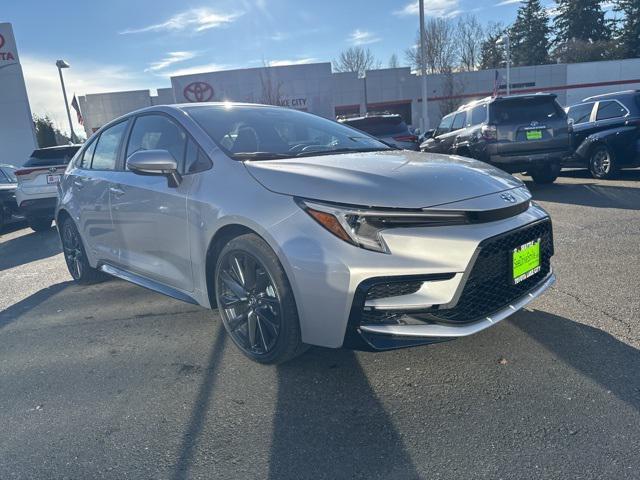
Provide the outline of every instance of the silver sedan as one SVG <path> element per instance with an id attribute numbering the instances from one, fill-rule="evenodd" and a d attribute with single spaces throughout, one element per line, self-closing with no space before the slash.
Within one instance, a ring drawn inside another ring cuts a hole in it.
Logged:
<path id="1" fill-rule="evenodd" d="M 225 103 L 210 103 L 152 107 L 128 114 L 104 126 L 89 139 L 70 163 L 61 181 L 56 217 L 68 268 L 78 283 L 94 283 L 109 274 L 202 307 L 218 308 L 230 337 L 249 358 L 262 363 L 279 363 L 297 356 L 309 345 L 382 350 L 433 343 L 473 334 L 499 322 L 538 296 L 555 281 L 550 262 L 553 251 L 551 223 L 545 211 L 534 203 L 523 182 L 486 164 L 471 159 L 393 149 L 361 131 L 310 114 L 278 107 Z"/>

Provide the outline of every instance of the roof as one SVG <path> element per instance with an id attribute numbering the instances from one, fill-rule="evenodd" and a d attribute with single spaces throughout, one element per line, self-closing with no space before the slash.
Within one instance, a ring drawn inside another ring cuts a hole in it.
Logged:
<path id="1" fill-rule="evenodd" d="M 505 95 L 501 95 L 494 97 L 487 97 L 469 102 L 460 106 L 456 111 L 460 111 L 485 103 L 490 103 L 495 101 L 499 101 L 515 99 L 537 98 L 548 97 L 555 98 L 558 96 L 553 93 L 541 92 L 537 92 L 532 94 L 523 94 Z"/>
<path id="2" fill-rule="evenodd" d="M 625 90 L 627 91 L 614 92 L 603 94 L 588 97 L 582 100 L 582 102 L 595 101 L 603 98 L 607 98 L 627 96 L 635 95 L 640 93 L 640 90 Z"/>

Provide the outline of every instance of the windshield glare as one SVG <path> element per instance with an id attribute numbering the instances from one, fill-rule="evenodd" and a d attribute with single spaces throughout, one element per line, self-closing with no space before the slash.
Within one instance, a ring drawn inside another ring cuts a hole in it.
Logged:
<path id="1" fill-rule="evenodd" d="M 291 158 L 324 154 L 382 150 L 391 149 L 387 145 L 364 133 L 318 116 L 285 108 L 241 106 L 208 106 L 204 107 L 189 107 L 185 109 L 223 151 L 233 158 L 240 160 L 252 159 L 263 160 L 274 158 Z"/>

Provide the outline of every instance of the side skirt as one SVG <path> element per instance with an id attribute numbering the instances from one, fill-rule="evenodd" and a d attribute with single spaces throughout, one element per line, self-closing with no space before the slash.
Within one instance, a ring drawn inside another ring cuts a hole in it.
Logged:
<path id="1" fill-rule="evenodd" d="M 116 277 L 135 284 L 148 289 L 191 304 L 198 305 L 198 303 L 195 299 L 179 290 L 173 288 L 159 283 L 141 276 L 107 264 L 103 264 L 98 268 L 103 272 Z"/>

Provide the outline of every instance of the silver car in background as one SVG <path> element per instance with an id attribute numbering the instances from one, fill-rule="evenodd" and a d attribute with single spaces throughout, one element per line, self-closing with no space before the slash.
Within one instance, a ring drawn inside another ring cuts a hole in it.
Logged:
<path id="1" fill-rule="evenodd" d="M 555 281 L 550 262 L 553 251 L 551 223 L 547 213 L 533 202 L 527 188 L 519 180 L 484 163 L 464 158 L 394 149 L 361 132 L 314 115 L 278 107 L 223 103 L 153 106 L 116 119 L 93 135 L 70 163 L 61 181 L 56 218 L 69 271 L 78 283 L 93 283 L 108 273 L 181 300 L 212 308 L 217 307 L 231 339 L 250 358 L 261 363 L 279 363 L 297 356 L 308 345 L 383 350 L 438 342 L 476 333 L 504 319 L 538 296 Z"/>

